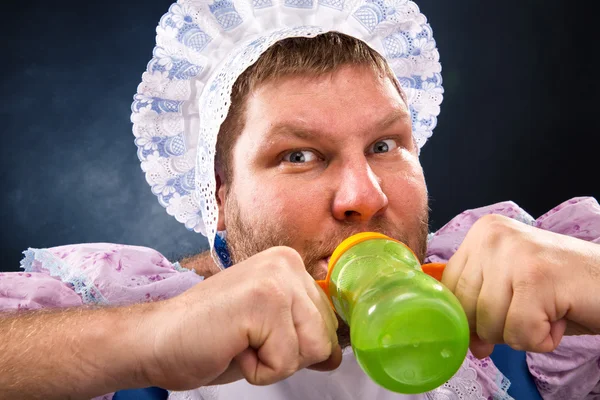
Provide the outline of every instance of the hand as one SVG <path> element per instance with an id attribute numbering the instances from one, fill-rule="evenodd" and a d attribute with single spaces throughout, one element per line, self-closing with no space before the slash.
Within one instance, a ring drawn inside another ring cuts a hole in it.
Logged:
<path id="1" fill-rule="evenodd" d="M 166 301 L 155 303 L 157 307 L 151 312 L 144 325 L 151 332 L 145 341 L 150 347 L 142 360 L 145 375 L 149 384 L 173 390 L 185 390 L 207 385 L 228 383 L 243 378 L 255 385 L 267 385 L 286 378 L 302 368 L 329 370 L 337 368 L 341 362 L 341 351 L 337 339 L 337 320 L 324 293 L 306 271 L 302 259 L 294 250 L 284 247 L 275 247 L 260 253 L 217 274 L 179 296 Z"/>
<path id="2" fill-rule="evenodd" d="M 458 250 L 449 261 L 444 272 L 442 281 L 457 297 L 465 310 L 472 332 L 470 348 L 475 356 L 482 358 L 492 353 L 494 343 L 505 343 L 515 349 L 537 352 L 552 352 L 559 344 L 564 334 L 587 334 L 600 333 L 600 245 L 535 228 L 503 216 L 489 215 L 478 220 L 471 228 Z"/>

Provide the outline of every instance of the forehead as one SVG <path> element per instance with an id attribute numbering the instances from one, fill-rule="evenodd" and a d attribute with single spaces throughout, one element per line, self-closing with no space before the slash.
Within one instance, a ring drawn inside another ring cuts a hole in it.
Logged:
<path id="1" fill-rule="evenodd" d="M 321 133 L 346 137 L 367 132 L 377 127 L 391 118 L 410 123 L 410 116 L 405 102 L 392 81 L 386 76 L 364 66 L 344 66 L 333 72 L 318 76 L 290 76 L 267 82 L 256 88 L 248 97 L 246 106 L 245 127 L 241 137 L 251 136 L 254 141 L 273 139 L 277 134 L 275 127 L 282 125 L 290 125 Z"/>

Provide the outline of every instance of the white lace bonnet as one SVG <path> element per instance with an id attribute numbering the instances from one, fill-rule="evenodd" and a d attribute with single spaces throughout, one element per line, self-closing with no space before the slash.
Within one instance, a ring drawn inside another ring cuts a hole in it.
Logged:
<path id="1" fill-rule="evenodd" d="M 218 131 L 228 112 L 232 87 L 238 76 L 258 59 L 263 52 L 277 41 L 290 37 L 310 37 L 329 31 L 337 31 L 360 39 L 384 56 L 405 91 L 412 116 L 413 134 L 420 149 L 431 135 L 436 123 L 443 92 L 439 56 L 430 26 L 414 1 L 403 0 L 178 0 L 161 19 L 157 28 L 156 46 L 133 101 L 131 118 L 141 166 L 152 191 L 168 212 L 189 229 L 206 235 L 212 251 L 215 239 L 218 213 L 215 197 L 214 159 Z"/>

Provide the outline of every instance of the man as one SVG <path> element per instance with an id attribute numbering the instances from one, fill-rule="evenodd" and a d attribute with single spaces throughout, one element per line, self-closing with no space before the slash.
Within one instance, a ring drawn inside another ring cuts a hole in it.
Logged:
<path id="1" fill-rule="evenodd" d="M 423 261 L 426 249 L 427 194 L 417 148 L 412 136 L 410 116 L 401 92 L 385 72 L 369 65 L 342 64 L 330 72 L 298 71 L 296 66 L 309 63 L 297 54 L 305 52 L 314 58 L 321 48 L 323 58 L 340 59 L 353 53 L 351 43 L 344 43 L 342 54 L 335 54 L 335 39 L 318 37 L 310 40 L 291 39 L 268 51 L 238 79 L 232 94 L 232 108 L 220 131 L 217 146 L 219 231 L 227 231 L 227 242 L 234 265 L 272 246 L 285 245 L 298 250 L 308 271 L 314 279 L 324 279 L 328 259 L 338 243 L 355 232 L 378 231 L 405 241 Z M 576 275 L 592 279 L 598 263 L 582 255 L 590 251 L 598 255 L 598 246 L 541 231 L 502 217 L 491 216 L 482 219 L 473 227 L 458 253 L 450 261 L 443 281 L 462 299 L 473 327 L 478 327 L 470 346 L 478 357 L 488 356 L 494 347 L 488 343 L 510 343 L 514 348 L 545 352 L 556 349 L 565 329 L 566 303 L 559 307 L 545 275 L 549 267 L 540 262 L 553 260 L 564 275 L 555 282 L 563 282 L 573 273 L 562 266 L 584 264 L 573 261 L 580 256 L 596 267 Z M 219 388 L 219 398 L 250 396 L 272 398 L 278 390 L 249 387 L 244 381 Z M 591 294 L 578 308 L 581 315 L 569 322 L 576 331 L 578 321 L 591 320 L 594 300 Z M 287 383 L 292 390 L 284 396 L 316 398 L 300 390 L 302 377 Z M 303 381 L 320 386 L 319 379 L 306 371 Z M 339 340 L 342 347 L 349 345 L 347 330 L 341 329 Z M 360 380 L 352 370 L 343 379 L 350 381 Z M 575 291 L 593 290 L 577 282 Z M 545 309 L 550 304 L 558 306 L 562 311 Z M 560 259 L 573 257 L 571 263 Z M 335 386 L 327 376 L 329 387 Z"/>
<path id="2" fill-rule="evenodd" d="M 326 261 L 337 244 L 352 233 L 367 230 L 379 231 L 404 241 L 424 260 L 427 246 L 427 195 L 407 100 L 381 57 L 353 38 L 331 33 L 311 39 L 287 39 L 269 50 L 238 79 L 231 96 L 231 105 L 218 137 L 217 156 L 214 198 L 218 206 L 217 229 L 227 232 L 227 245 L 234 265 L 202 282 L 191 272 L 178 272 L 161 256 L 147 249 L 105 245 L 71 246 L 28 253 L 29 276 L 9 276 L 7 302 L 34 293 L 31 303 L 37 306 L 74 306 L 94 301 L 127 306 L 7 315 L 2 322 L 3 389 L 21 397 L 90 397 L 129 387 L 159 386 L 177 391 L 210 386 L 185 395 L 217 398 L 321 398 L 404 398 L 373 385 L 361 372 L 347 349 L 341 367 L 328 375 L 303 369 L 331 370 L 341 364 L 336 318 L 313 279 L 323 277 Z M 500 216 L 479 218 L 448 265 L 444 281 L 462 301 L 474 331 L 473 350 L 479 357 L 490 353 L 490 343 L 504 342 L 529 351 L 554 351 L 568 324 L 590 333 L 598 332 L 597 305 L 593 298 L 598 286 L 598 246 L 522 224 Z M 505 395 L 493 367 L 488 371 L 469 358 L 461 372 L 449 385 L 425 397 L 447 394 L 470 397 Z M 181 263 L 202 272 L 206 258 Z M 578 202 L 580 207 L 596 217 L 592 224 L 598 223 L 593 204 Z M 46 354 L 32 372 L 27 368 L 35 355 Z M 82 282 L 75 290 L 48 276 L 52 275 L 67 283 Z M 348 339 L 340 329 L 339 344 L 347 347 Z M 578 391 L 585 382 L 569 382 L 571 388 Z M 242 377 L 258 387 L 242 381 L 214 388 Z M 293 55 L 307 61 L 289 62 Z"/>

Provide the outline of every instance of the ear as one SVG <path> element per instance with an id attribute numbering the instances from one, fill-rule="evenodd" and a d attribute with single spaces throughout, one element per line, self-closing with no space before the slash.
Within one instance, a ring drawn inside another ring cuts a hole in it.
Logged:
<path id="1" fill-rule="evenodd" d="M 227 190 L 227 186 L 224 182 L 223 173 L 215 169 L 216 189 L 216 198 L 218 209 L 218 213 L 217 230 L 222 231 L 226 230 L 225 212 L 226 196 Z"/>

